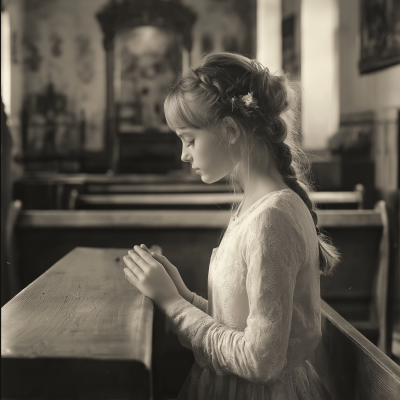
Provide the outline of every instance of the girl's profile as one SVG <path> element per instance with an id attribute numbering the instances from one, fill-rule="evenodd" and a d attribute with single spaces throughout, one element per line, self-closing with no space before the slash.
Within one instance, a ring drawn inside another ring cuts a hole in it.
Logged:
<path id="1" fill-rule="evenodd" d="M 301 149 L 297 121 L 298 110 L 297 85 L 283 75 L 275 75 L 255 60 L 237 54 L 213 53 L 205 56 L 199 66 L 183 76 L 170 91 L 165 103 L 165 113 L 168 125 L 182 139 L 182 162 L 189 162 L 207 185 L 227 177 L 236 192 L 244 192 L 241 204 L 232 207 L 232 216 L 219 246 L 212 251 L 208 280 L 208 301 L 190 291 L 183 282 L 177 269 L 163 255 L 149 253 L 145 245 L 137 246 L 124 257 L 126 278 L 165 313 L 182 345 L 193 350 L 195 361 L 178 398 L 191 400 L 222 399 L 323 400 L 331 398 L 308 360 L 321 339 L 320 274 L 329 274 L 338 262 L 339 255 L 318 227 L 318 218 L 309 195 L 311 188 L 307 178 L 307 161 Z"/>

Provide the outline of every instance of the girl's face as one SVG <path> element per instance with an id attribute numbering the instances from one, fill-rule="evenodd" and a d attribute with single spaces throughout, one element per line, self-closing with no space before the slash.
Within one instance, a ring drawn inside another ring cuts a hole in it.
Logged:
<path id="1" fill-rule="evenodd" d="M 201 177 L 202 181 L 208 184 L 214 183 L 222 178 L 232 171 L 234 165 L 231 148 L 220 142 L 215 139 L 215 134 L 206 129 L 199 129 L 190 128 L 178 131 L 177 134 L 182 141 L 182 153 L 181 158 L 183 162 L 190 162 L 192 166 Z"/>

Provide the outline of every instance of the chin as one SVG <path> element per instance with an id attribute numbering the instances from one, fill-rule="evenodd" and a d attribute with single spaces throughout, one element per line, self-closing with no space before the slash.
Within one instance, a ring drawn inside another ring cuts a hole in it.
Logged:
<path id="1" fill-rule="evenodd" d="M 208 175 L 202 174 L 200 177 L 203 182 L 207 184 L 211 184 L 212 183 L 216 181 L 211 180 L 210 182 L 210 177 L 206 176 Z"/>
<path id="2" fill-rule="evenodd" d="M 201 180 L 205 183 L 209 184 L 210 183 L 203 174 L 202 176 L 201 174 Z"/>
<path id="3" fill-rule="evenodd" d="M 204 183 L 208 184 L 212 184 L 216 182 L 217 182 L 223 178 L 224 177 L 214 177 L 214 178 L 203 174 L 201 175 L 201 179 Z"/>

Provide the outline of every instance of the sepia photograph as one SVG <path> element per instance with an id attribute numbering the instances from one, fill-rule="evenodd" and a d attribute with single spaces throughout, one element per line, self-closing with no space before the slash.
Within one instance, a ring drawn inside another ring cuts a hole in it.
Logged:
<path id="1" fill-rule="evenodd" d="M 1 400 L 399 400 L 400 388 L 400 0 L 1 0 Z"/>

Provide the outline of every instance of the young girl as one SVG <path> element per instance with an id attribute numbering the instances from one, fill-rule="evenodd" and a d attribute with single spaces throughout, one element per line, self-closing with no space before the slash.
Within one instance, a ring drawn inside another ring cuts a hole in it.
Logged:
<path id="1" fill-rule="evenodd" d="M 215 53 L 205 57 L 198 68 L 185 75 L 170 92 L 164 105 L 167 123 L 183 141 L 182 160 L 191 163 L 204 182 L 210 184 L 228 175 L 235 188 L 244 191 L 244 199 L 235 210 L 219 247 L 213 250 L 210 262 L 208 284 L 208 301 L 188 290 L 175 267 L 164 257 L 154 253 L 149 254 L 145 246 L 136 246 L 125 258 L 127 279 L 164 311 L 181 343 L 193 351 L 196 360 L 178 398 L 195 400 L 224 399 L 320 400 L 331 398 L 308 361 L 321 338 L 320 321 L 320 272 L 328 274 L 338 261 L 338 253 L 323 237 L 317 225 L 317 215 L 310 199 L 296 132 L 296 98 L 294 89 L 286 77 L 273 75 L 258 62 L 237 54 Z"/>

